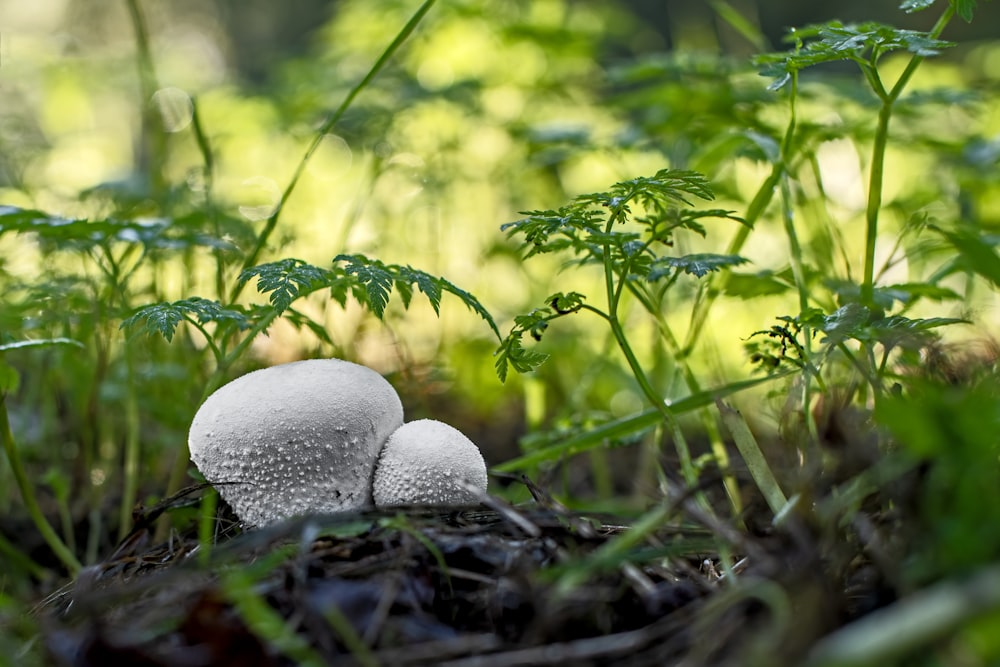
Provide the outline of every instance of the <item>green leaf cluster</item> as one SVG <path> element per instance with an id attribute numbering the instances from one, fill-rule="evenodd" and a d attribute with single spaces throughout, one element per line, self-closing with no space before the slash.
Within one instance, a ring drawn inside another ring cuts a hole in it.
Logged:
<path id="1" fill-rule="evenodd" d="M 0 206 L 0 235 L 7 233 L 32 234 L 36 236 L 43 248 L 53 250 L 85 250 L 113 243 L 137 244 L 148 250 L 178 250 L 199 246 L 219 250 L 231 251 L 235 248 L 231 243 L 194 226 L 186 225 L 184 220 L 159 217 L 130 219 L 107 218 L 94 220 L 67 218 L 35 210 L 9 206 Z"/>
<path id="2" fill-rule="evenodd" d="M 500 228 L 511 237 L 522 236 L 526 252 L 525 257 L 568 250 L 588 261 L 603 261 L 606 246 L 613 262 L 640 262 L 651 255 L 650 248 L 657 243 L 671 245 L 674 232 L 683 228 L 704 235 L 706 230 L 697 222 L 700 217 L 727 217 L 733 214 L 729 211 L 692 211 L 679 209 L 678 204 L 691 205 L 690 198 L 712 200 L 714 196 L 704 176 L 691 171 L 663 169 L 651 177 L 636 178 L 613 185 L 608 191 L 578 196 L 568 205 L 555 210 L 525 212 L 526 218 L 506 224 Z M 614 229 L 615 223 L 624 223 L 631 220 L 638 224 L 638 231 Z M 641 205 L 644 216 L 633 216 L 632 208 Z"/>
<path id="3" fill-rule="evenodd" d="M 414 294 L 414 287 L 428 299 L 435 312 L 439 314 L 442 295 L 449 292 L 483 318 L 499 339 L 499 331 L 491 315 L 475 297 L 446 279 L 407 266 L 387 264 L 360 254 L 336 256 L 331 268 L 318 267 L 295 258 L 288 258 L 251 267 L 241 272 L 238 279 L 241 286 L 255 279 L 258 293 L 268 296 L 270 307 L 248 309 L 235 304 L 226 306 L 219 301 L 196 297 L 147 305 L 138 309 L 122 322 L 121 329 L 133 329 L 140 326 L 147 334 L 159 334 L 171 342 L 178 326 L 185 320 L 208 334 L 204 328 L 209 322 L 235 327 L 235 331 L 243 331 L 260 322 L 284 315 L 297 323 L 310 324 L 318 333 L 323 327 L 290 308 L 295 301 L 323 289 L 329 289 L 331 298 L 343 307 L 350 296 L 370 309 L 379 319 L 383 319 L 392 289 L 397 291 L 405 308 L 409 308 Z M 216 333 L 213 337 L 231 333 L 231 328 Z"/>
<path id="4" fill-rule="evenodd" d="M 348 255 L 341 254 L 334 259 L 334 263 L 340 263 L 338 279 L 348 281 L 352 286 L 362 288 L 351 291 L 355 297 L 369 308 L 377 317 L 382 318 L 392 290 L 397 290 L 405 308 L 409 308 L 414 292 L 413 286 L 428 299 L 435 313 L 439 313 L 441 298 L 444 293 L 452 294 L 487 323 L 496 336 L 500 337 L 499 329 L 490 313 L 475 296 L 443 277 L 436 277 L 407 265 L 390 264 L 358 254 Z"/>
<path id="5" fill-rule="evenodd" d="M 258 293 L 268 295 L 269 301 L 279 314 L 287 310 L 296 299 L 325 287 L 330 287 L 333 298 L 343 305 L 346 298 L 346 294 L 333 271 L 308 264 L 301 260 L 292 257 L 248 268 L 241 272 L 237 280 L 242 286 L 256 277 Z"/>
<path id="6" fill-rule="evenodd" d="M 141 331 L 149 335 L 158 334 L 163 336 L 168 342 L 172 341 L 178 326 L 186 320 L 200 328 L 211 322 L 234 325 L 237 330 L 243 331 L 252 324 L 244 310 L 237 307 L 225 307 L 219 301 L 196 297 L 192 297 L 171 302 L 162 302 L 141 307 L 121 323 L 121 329 L 132 330 L 141 327 Z"/>
<path id="7" fill-rule="evenodd" d="M 902 29 L 876 22 L 867 22 L 859 24 L 845 24 L 837 21 L 794 29 L 786 36 L 785 41 L 794 45 L 794 50 L 760 55 L 754 59 L 761 74 L 775 79 L 769 89 L 776 90 L 785 86 L 798 71 L 821 64 L 847 60 L 856 62 L 864 69 L 873 69 L 883 55 L 892 51 L 903 50 L 919 56 L 937 55 L 941 50 L 952 47 L 955 43 L 939 39 L 926 32 Z"/>
<path id="8" fill-rule="evenodd" d="M 849 303 L 829 313 L 817 308 L 811 308 L 795 316 L 776 317 L 782 324 L 773 326 L 769 329 L 754 332 L 745 347 L 752 361 L 762 369 L 768 371 L 781 366 L 806 367 L 806 348 L 803 333 L 808 331 L 810 336 L 823 335 L 820 341 L 827 349 L 819 357 L 841 347 L 846 341 L 855 341 L 869 347 L 879 344 L 883 351 L 883 366 L 890 352 L 898 348 L 915 352 L 937 340 L 936 329 L 948 325 L 969 323 L 966 319 L 945 317 L 911 318 L 898 314 L 889 316 L 856 303 Z"/>
<path id="9" fill-rule="evenodd" d="M 585 303 L 586 296 L 575 292 L 553 294 L 546 299 L 546 305 L 514 318 L 514 325 L 497 350 L 495 366 L 499 379 L 506 380 L 509 366 L 520 372 L 532 371 L 547 360 L 547 355 L 525 349 L 521 338 L 526 334 L 539 341 L 551 320 L 583 310 L 589 310 L 608 320 L 616 311 L 624 289 L 636 296 L 651 313 L 660 311 L 658 304 L 681 274 L 701 277 L 724 268 L 746 263 L 746 259 L 736 255 L 701 253 L 679 256 L 665 255 L 674 245 L 674 235 L 682 229 L 705 237 L 706 229 L 701 221 L 712 218 L 742 221 L 732 211 L 717 209 L 699 210 L 690 208 L 694 199 L 713 200 L 714 195 L 704 175 L 688 170 L 663 169 L 650 177 L 640 177 L 617 183 L 604 192 L 581 195 L 560 209 L 524 212 L 527 217 L 501 226 L 509 237 L 521 237 L 525 259 L 548 252 L 570 254 L 574 265 L 595 265 L 603 267 L 608 281 L 608 311 L 603 311 Z"/>

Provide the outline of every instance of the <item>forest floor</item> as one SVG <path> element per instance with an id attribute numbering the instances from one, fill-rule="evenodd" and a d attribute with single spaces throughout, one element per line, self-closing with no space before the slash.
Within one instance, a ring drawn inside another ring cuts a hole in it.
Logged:
<path id="1" fill-rule="evenodd" d="M 569 511 L 524 478 L 536 501 L 515 508 L 495 498 L 479 508 L 409 509 L 299 519 L 257 531 L 241 532 L 234 521 L 209 551 L 201 546 L 194 529 L 165 543 L 152 543 L 152 529 L 160 509 L 148 513 L 108 559 L 91 567 L 39 605 L 44 646 L 54 664 L 91 667 L 119 664 L 172 667 L 312 665 L 445 665 L 451 667 L 531 665 L 713 665 L 796 664 L 803 660 L 818 637 L 878 604 L 879 582 L 864 560 L 832 561 L 803 531 L 737 531 L 710 517 L 689 496 L 676 499 L 664 513 L 684 520 L 631 528 L 615 517 Z M 720 536 L 732 549 L 719 554 Z M 634 531 L 641 539 L 617 539 Z"/>

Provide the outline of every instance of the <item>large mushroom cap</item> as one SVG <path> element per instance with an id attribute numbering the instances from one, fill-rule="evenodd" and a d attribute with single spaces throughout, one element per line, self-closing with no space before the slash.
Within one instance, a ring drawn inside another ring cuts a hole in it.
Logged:
<path id="1" fill-rule="evenodd" d="M 237 514 L 249 526 L 261 526 L 299 514 L 344 511 L 362 508 L 372 502 L 370 490 L 374 466 L 384 442 L 403 422 L 403 407 L 394 389 L 381 375 L 366 367 L 336 359 L 298 361 L 252 372 L 224 385 L 207 399 L 195 416 L 188 435 L 191 458 L 208 481 L 212 482 Z"/>
<path id="2" fill-rule="evenodd" d="M 484 460 L 477 446 L 457 429 L 436 420 L 424 419 L 404 424 L 393 433 L 382 449 L 373 480 L 373 495 L 376 506 L 469 504 L 477 502 L 479 494 L 485 493 L 487 488 L 487 472 Z M 466 483 L 473 489 L 465 488 Z"/>

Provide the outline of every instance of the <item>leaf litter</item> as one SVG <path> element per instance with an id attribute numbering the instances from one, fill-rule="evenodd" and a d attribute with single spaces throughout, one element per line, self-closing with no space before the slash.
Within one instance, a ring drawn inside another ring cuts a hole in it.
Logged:
<path id="1" fill-rule="evenodd" d="M 49 598 L 39 608 L 46 648 L 57 664 L 85 667 L 110 664 L 175 666 L 328 664 L 345 665 L 658 665 L 684 658 L 692 664 L 724 663 L 738 641 L 702 642 L 710 618 L 713 635 L 746 637 L 747 626 L 769 615 L 766 605 L 750 600 L 719 606 L 716 599 L 726 595 L 725 573 L 709 530 L 690 521 L 665 523 L 647 535 L 640 547 L 606 559 L 594 556 L 629 528 L 616 517 L 567 510 L 523 477 L 537 499 L 534 503 L 515 508 L 491 496 L 486 507 L 405 509 L 302 518 L 243 534 L 225 507 L 220 515 L 227 526 L 206 559 L 193 530 L 164 544 L 149 544 L 150 529 L 164 509 L 201 489 L 194 487 L 139 517 L 134 531 L 105 562 L 88 567 L 77 580 Z M 759 561 L 739 575 L 755 572 L 770 578 L 786 566 L 769 554 L 766 539 L 754 548 Z M 780 544 L 783 560 L 788 558 L 788 544 Z"/>

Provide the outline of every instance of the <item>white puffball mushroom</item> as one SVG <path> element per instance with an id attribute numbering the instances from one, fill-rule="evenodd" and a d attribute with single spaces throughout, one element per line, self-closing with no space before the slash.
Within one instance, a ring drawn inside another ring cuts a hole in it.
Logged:
<path id="1" fill-rule="evenodd" d="M 383 448 L 377 464 L 373 481 L 373 498 L 377 507 L 389 507 L 403 505 L 454 505 L 476 503 L 487 488 L 487 472 L 485 462 L 477 446 L 462 433 L 449 425 L 436 420 L 424 419 L 404 424 L 391 435 Z"/>
<path id="2" fill-rule="evenodd" d="M 380 374 L 366 367 L 334 358 L 294 362 L 255 371 L 229 382 L 211 395 L 196 413 L 188 434 L 191 459 L 245 524 L 258 528 L 296 515 L 356 510 L 371 505 L 371 486 L 374 466 L 385 441 L 403 424 L 403 409 L 396 391 Z"/>

